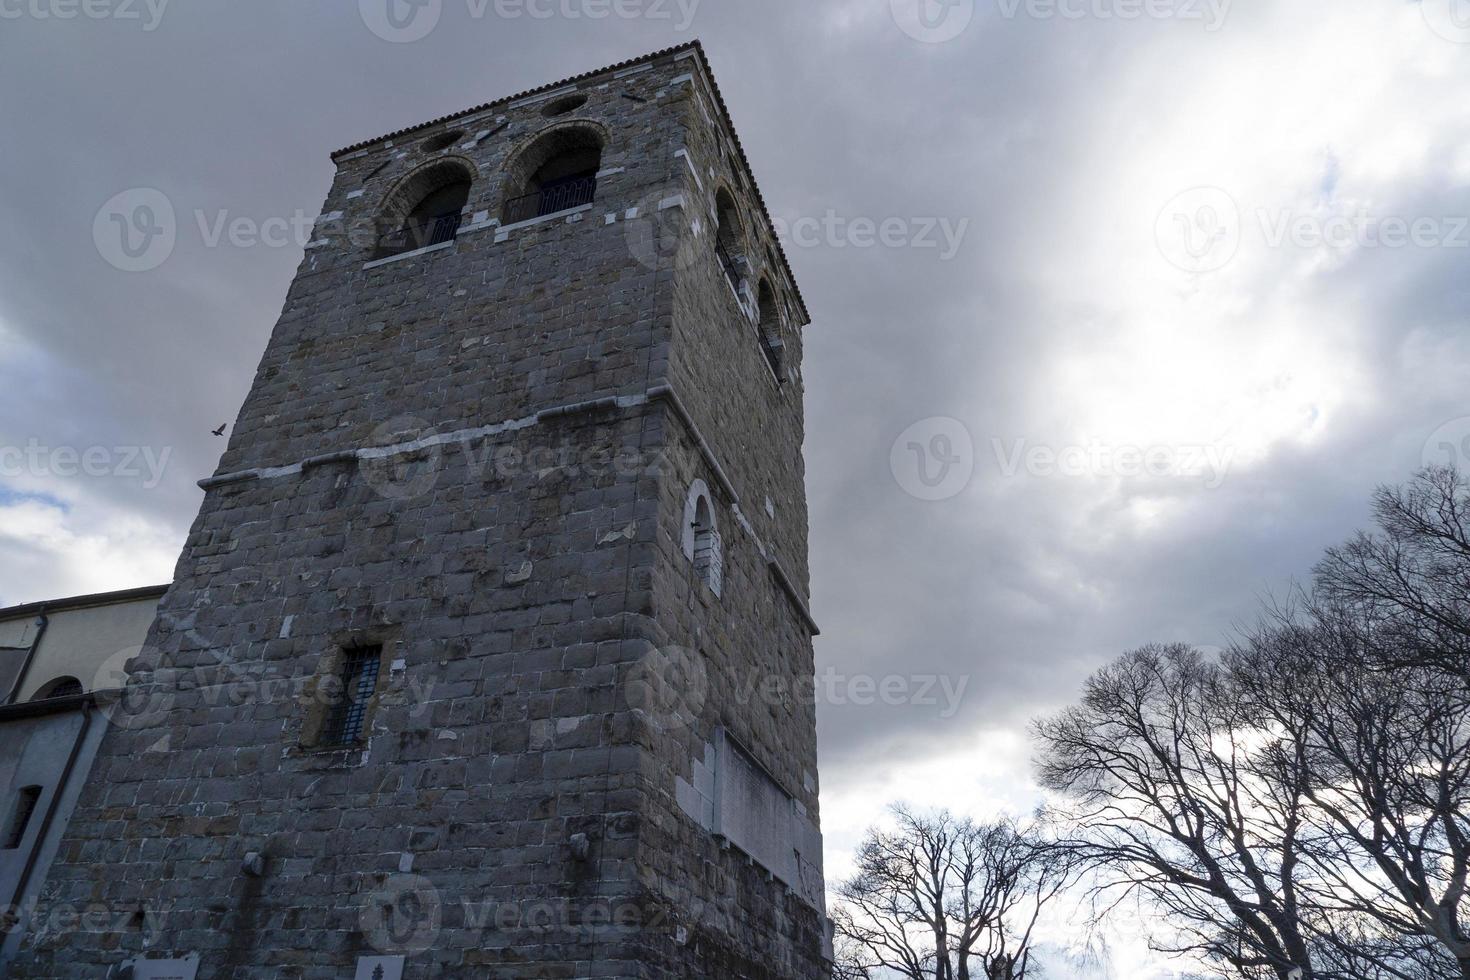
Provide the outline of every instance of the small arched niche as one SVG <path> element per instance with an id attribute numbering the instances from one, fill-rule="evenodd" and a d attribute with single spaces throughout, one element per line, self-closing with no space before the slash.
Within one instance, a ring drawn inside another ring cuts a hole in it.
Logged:
<path id="1" fill-rule="evenodd" d="M 599 130 L 591 125 L 569 124 L 545 131 L 518 155 L 508 170 L 506 198 L 502 211 L 502 224 L 512 224 L 558 213 L 591 204 L 596 199 L 597 175 L 601 169 L 604 140 Z"/>
<path id="2" fill-rule="evenodd" d="M 703 480 L 695 480 L 691 485 L 686 501 L 681 541 L 684 554 L 691 563 L 697 578 L 717 596 L 721 596 L 723 583 L 723 548 L 715 517 L 715 513 L 708 487 Z"/>
<path id="3" fill-rule="evenodd" d="M 468 162 L 455 159 L 444 159 L 425 165 L 401 180 L 385 199 L 379 222 L 380 234 L 374 258 L 383 258 L 451 241 L 456 237 L 473 184 L 475 171 Z"/>

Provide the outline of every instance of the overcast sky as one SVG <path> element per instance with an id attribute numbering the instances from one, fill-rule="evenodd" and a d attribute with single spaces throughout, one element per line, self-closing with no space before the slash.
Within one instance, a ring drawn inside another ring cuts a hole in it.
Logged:
<path id="1" fill-rule="evenodd" d="M 297 245 L 210 245 L 197 220 L 314 217 L 332 179 L 331 150 L 416 122 L 698 36 L 704 41 L 814 317 L 805 339 L 814 594 L 821 689 L 824 822 L 834 871 L 884 801 L 899 798 L 982 813 L 1033 804 L 1025 721 L 1068 702 L 1090 670 L 1149 640 L 1220 645 L 1265 595 L 1308 573 L 1319 552 L 1365 523 L 1371 488 L 1470 447 L 1470 227 L 1470 3 L 1442 0 L 618 0 L 428 0 L 432 31 L 412 42 L 384 27 L 380 1 L 0 0 L 0 433 L 0 604 L 166 581 L 224 443 L 209 431 L 236 415 L 302 252 Z M 181 217 L 174 252 L 151 272 L 123 272 L 94 243 L 94 221 L 109 198 L 140 188 L 160 189 Z M 889 705 L 871 703 L 853 677 L 889 678 Z M 1124 953 L 1116 976 L 1153 977 Z"/>

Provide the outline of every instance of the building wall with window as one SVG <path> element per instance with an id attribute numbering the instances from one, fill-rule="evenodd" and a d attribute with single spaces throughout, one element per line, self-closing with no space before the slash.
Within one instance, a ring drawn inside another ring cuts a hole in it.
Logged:
<path id="1" fill-rule="evenodd" d="M 24 632 L 17 629 L 17 640 L 24 645 L 6 645 L 0 642 L 0 692 L 8 692 L 12 690 L 30 651 L 29 644 L 22 639 Z"/>
<path id="2" fill-rule="evenodd" d="M 108 724 L 108 712 L 96 704 L 97 689 L 114 690 L 124 685 L 123 667 L 142 645 L 165 588 L 158 587 L 35 603 L 0 611 L 0 913 L 7 927 L 0 931 L 0 978 L 27 933 L 47 924 L 34 919 L 34 902 L 53 861 Z"/>
<path id="3" fill-rule="evenodd" d="M 10 916 L 8 929 L 0 933 L 0 977 L 5 975 L 6 964 L 14 957 L 24 935 L 37 927 L 33 903 L 53 861 L 105 731 L 106 722 L 85 697 L 57 701 L 23 703 L 15 709 L 0 708 L 0 916 Z"/>
<path id="4" fill-rule="evenodd" d="M 792 377 L 799 379 L 801 307 L 700 48 L 691 44 L 535 90 L 344 150 L 321 218 L 203 505 L 129 688 L 130 724 L 111 725 L 44 891 L 41 913 L 88 899 L 118 910 L 146 906 L 156 930 L 33 935 L 14 962 L 16 980 L 100 975 L 144 951 L 198 959 L 198 978 L 350 976 L 379 956 L 402 957 L 403 977 L 818 978 L 826 975 L 810 671 L 800 387 L 775 370 L 759 339 L 761 276 L 782 303 Z M 748 232 L 734 283 L 717 258 L 708 210 L 717 179 L 727 181 Z M 699 479 L 709 488 L 706 526 L 684 540 L 689 488 Z M 769 676 L 782 690 L 746 703 L 745 685 Z"/>
<path id="5" fill-rule="evenodd" d="M 11 690 L 17 673 L 25 673 L 12 701 L 30 701 L 64 678 L 79 680 L 84 691 L 116 685 L 117 678 L 98 685 L 98 674 L 124 662 L 143 642 L 155 616 L 165 587 L 152 587 L 135 590 L 36 603 L 0 612 L 0 704 Z M 6 663 L 13 664 L 9 683 L 5 683 Z M 41 639 L 27 663 L 27 656 L 38 635 Z M 6 647 L 17 648 L 7 655 Z"/>

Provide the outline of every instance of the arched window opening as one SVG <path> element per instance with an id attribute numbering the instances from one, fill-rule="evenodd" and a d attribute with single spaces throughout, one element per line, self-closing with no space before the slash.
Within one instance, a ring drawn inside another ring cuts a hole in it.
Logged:
<path id="1" fill-rule="evenodd" d="M 737 208 L 733 197 L 727 189 L 721 188 L 716 197 L 717 225 L 715 239 L 716 254 L 729 282 L 738 292 L 743 279 L 745 266 L 744 237 Z"/>
<path id="2" fill-rule="evenodd" d="M 589 99 L 587 94 L 579 94 L 568 96 L 556 100 L 547 105 L 542 111 L 543 117 L 550 118 L 569 114 L 585 105 Z"/>
<path id="3" fill-rule="evenodd" d="M 511 171 L 508 194 L 502 217 L 502 224 L 512 224 L 569 210 L 590 204 L 596 199 L 597 175 L 601 169 L 603 145 L 601 137 L 590 127 L 573 125 L 555 130 L 545 135 L 524 152 Z"/>
<path id="4" fill-rule="evenodd" d="M 713 507 L 707 487 L 702 480 L 696 480 L 691 487 L 686 503 L 683 533 L 683 550 L 692 565 L 696 575 L 717 596 L 721 595 L 723 580 L 723 564 L 722 543 L 715 520 Z"/>
<path id="5" fill-rule="evenodd" d="M 471 184 L 466 180 L 449 185 L 432 192 L 408 213 L 400 228 L 384 236 L 380 243 L 378 258 L 386 257 L 451 241 L 456 237 L 462 218 L 462 211 L 467 202 Z"/>
<path id="6" fill-rule="evenodd" d="M 452 241 L 457 235 L 472 187 L 472 176 L 467 166 L 452 161 L 425 167 L 404 180 L 389 196 L 382 221 L 384 232 L 380 237 L 374 258 L 384 258 Z"/>
<path id="7" fill-rule="evenodd" d="M 55 679 L 40 688 L 32 700 L 37 701 L 68 697 L 74 697 L 84 693 L 84 687 L 81 681 L 74 677 L 67 676 Z"/>
<path id="8" fill-rule="evenodd" d="M 464 130 L 456 129 L 432 137 L 422 143 L 420 148 L 425 152 L 439 152 L 452 146 L 466 135 Z"/>
<path id="9" fill-rule="evenodd" d="M 758 331 L 762 352 L 773 373 L 779 381 L 785 382 L 786 378 L 784 359 L 784 342 L 781 330 L 781 318 L 775 295 L 768 281 L 762 280 L 758 297 L 759 318 Z"/>

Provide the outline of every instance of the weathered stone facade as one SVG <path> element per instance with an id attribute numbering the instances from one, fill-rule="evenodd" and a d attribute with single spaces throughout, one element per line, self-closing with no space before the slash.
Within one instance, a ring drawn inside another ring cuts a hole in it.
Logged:
<path id="1" fill-rule="evenodd" d="M 800 331 L 807 318 L 700 47 L 691 44 L 345 150 L 325 209 L 167 595 L 44 890 L 42 910 L 94 904 L 143 911 L 130 931 L 43 928 L 28 937 L 14 977 L 102 977 L 129 957 L 198 954 L 198 980 L 347 978 L 385 956 L 409 978 L 809 978 L 826 976 L 807 560 Z M 526 189 L 532 164 L 591 138 L 602 145 L 595 202 L 507 225 L 505 196 Z M 399 224 L 416 200 L 457 179 L 473 177 L 457 234 L 450 241 L 380 260 L 375 226 Z M 334 746 L 320 736 L 344 648 L 383 648 L 361 741 Z M 739 214 L 735 253 L 715 254 L 721 187 Z M 713 527 L 686 528 L 693 486 L 707 486 Z M 704 557 L 697 566 L 687 543 L 697 529 Z"/>

